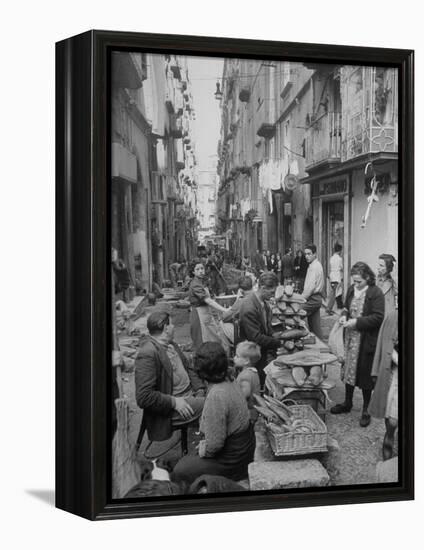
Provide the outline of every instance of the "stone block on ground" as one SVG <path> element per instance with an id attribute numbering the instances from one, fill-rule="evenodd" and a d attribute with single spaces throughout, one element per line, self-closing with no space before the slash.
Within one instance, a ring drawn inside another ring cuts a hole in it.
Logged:
<path id="1" fill-rule="evenodd" d="M 256 445 L 254 457 L 254 462 L 267 462 L 275 460 L 275 458 L 265 429 L 265 425 L 263 419 L 259 418 L 255 425 L 255 429 Z"/>
<path id="2" fill-rule="evenodd" d="M 253 462 L 248 466 L 250 490 L 262 490 L 298 488 L 328 486 L 330 479 L 326 470 L 318 460 L 312 459 L 300 459 L 294 460 L 267 462 Z"/>
<path id="3" fill-rule="evenodd" d="M 386 461 L 378 462 L 376 466 L 376 475 L 378 483 L 389 483 L 398 481 L 398 457 L 396 456 Z"/>

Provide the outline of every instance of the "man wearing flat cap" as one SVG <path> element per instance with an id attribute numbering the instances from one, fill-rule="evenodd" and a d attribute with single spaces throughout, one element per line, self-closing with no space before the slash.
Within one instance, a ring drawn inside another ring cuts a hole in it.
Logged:
<path id="1" fill-rule="evenodd" d="M 155 311 L 147 318 L 147 326 L 149 334 L 141 337 L 135 367 L 136 400 L 139 407 L 143 409 L 142 431 L 147 430 L 150 441 L 162 441 L 170 438 L 173 430 L 200 417 L 203 408 L 205 391 L 204 384 L 190 367 L 187 359 L 177 344 L 173 342 L 174 328 L 171 322 L 169 313 L 165 311 Z"/>

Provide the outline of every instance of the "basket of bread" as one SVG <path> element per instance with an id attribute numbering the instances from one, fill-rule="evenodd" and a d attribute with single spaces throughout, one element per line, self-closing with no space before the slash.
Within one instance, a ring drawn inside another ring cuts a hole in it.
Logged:
<path id="1" fill-rule="evenodd" d="M 280 401 L 268 395 L 261 396 L 254 394 L 256 403 L 255 408 L 264 419 L 268 437 L 274 456 L 290 456 L 324 452 L 327 452 L 327 427 L 310 405 L 301 405 L 291 400 Z"/>

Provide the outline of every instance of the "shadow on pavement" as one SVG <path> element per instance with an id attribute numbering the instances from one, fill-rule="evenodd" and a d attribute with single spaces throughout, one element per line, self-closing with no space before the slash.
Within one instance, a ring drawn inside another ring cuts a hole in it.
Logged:
<path id="1" fill-rule="evenodd" d="M 25 491 L 28 495 L 32 496 L 44 502 L 49 505 L 54 507 L 55 505 L 55 491 L 52 489 L 42 489 L 38 490 L 34 489 L 29 489 Z"/>

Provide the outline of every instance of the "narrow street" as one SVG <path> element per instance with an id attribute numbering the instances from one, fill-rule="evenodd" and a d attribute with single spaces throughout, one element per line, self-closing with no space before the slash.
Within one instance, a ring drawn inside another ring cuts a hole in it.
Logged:
<path id="1" fill-rule="evenodd" d="M 250 487 L 262 491 L 262 478 L 273 487 L 287 486 L 283 470 L 291 470 L 270 454 L 269 439 L 293 446 L 281 451 L 301 472 L 294 482 L 306 487 L 376 483 L 386 429 L 384 421 L 372 419 L 368 408 L 376 378 L 381 380 L 377 417 L 389 414 L 394 423 L 386 440 L 386 459 L 393 457 L 393 436 L 397 420 L 397 312 L 398 205 L 397 72 L 395 68 L 143 53 L 114 52 L 112 66 L 112 121 L 111 242 L 115 300 L 132 311 L 142 299 L 144 313 L 127 319 L 131 326 L 120 326 L 120 346 L 126 361 L 123 390 L 131 407 L 130 445 L 136 441 L 142 414 L 135 401 L 134 358 L 139 336 L 147 331 L 146 321 L 153 308 L 168 304 L 175 329 L 174 340 L 191 361 L 192 351 L 209 342 L 219 342 L 231 363 L 237 343 L 250 340 L 260 347 L 261 358 L 255 360 L 261 377 L 269 356 L 295 353 L 297 363 L 283 365 L 290 378 L 281 384 L 284 393 L 296 391 L 299 402 L 317 408 L 321 396 L 326 394 L 324 427 L 310 409 L 301 407 L 278 426 L 275 434 L 266 434 L 261 418 L 256 424 L 256 458 L 243 466 L 259 471 L 256 486 L 248 469 Z M 163 410 L 171 405 L 182 418 L 194 411 L 184 398 L 192 398 L 190 383 L 183 398 L 178 390 L 182 360 L 181 356 L 173 363 L 165 354 L 171 342 L 166 318 L 151 329 L 164 339 L 146 353 L 140 401 L 153 425 L 164 417 L 170 428 L 156 434 L 170 433 L 172 421 Z M 320 354 L 330 352 L 326 344 L 337 315 L 327 316 L 325 308 L 341 311 L 342 301 L 347 311 L 342 320 L 344 342 L 340 344 L 348 375 L 342 384 L 339 363 L 324 361 Z M 391 315 L 391 331 L 384 339 L 393 347 L 377 367 L 384 376 L 371 374 L 380 328 L 386 316 Z M 167 442 L 153 443 L 147 456 L 166 455 L 172 462 L 180 458 L 179 431 Z M 246 395 L 250 408 L 237 431 L 221 425 L 227 441 L 240 434 L 253 440 L 247 415 L 255 412 L 253 395 Z M 224 301 L 240 289 L 244 302 L 237 313 Z M 296 453 L 324 450 L 327 429 L 328 452 L 301 462 Z M 199 437 L 193 430 L 189 431 L 189 453 L 194 454 Z M 284 288 L 280 297 L 272 311 L 265 305 L 273 299 L 278 284 Z M 214 321 L 229 313 L 228 336 Z M 331 415 L 330 408 L 345 402 L 345 388 L 353 400 Z M 190 335 L 189 308 L 194 312 L 193 342 Z M 235 407 L 235 398 L 226 400 L 226 408 Z M 321 366 L 327 365 L 327 382 Z M 273 410 L 264 406 L 262 416 Z M 145 436 L 139 457 L 145 452 Z M 220 455 L 213 446 L 212 457 Z"/>
<path id="2" fill-rule="evenodd" d="M 316 456 L 327 469 L 332 485 L 342 485 L 376 483 L 376 464 L 382 460 L 381 451 L 381 444 L 384 434 L 384 421 L 373 419 L 371 423 L 366 429 L 359 426 L 362 403 L 362 397 L 360 391 L 356 390 L 353 409 L 350 414 L 334 415 L 328 412 L 325 419 L 331 442 L 328 453 Z M 123 376 L 125 394 L 130 398 L 130 441 L 136 441 L 141 422 L 142 414 L 135 401 L 134 371 L 130 368 Z M 182 309 L 172 306 L 172 319 L 175 326 L 175 341 L 183 347 L 189 347 L 191 342 L 190 336 L 189 313 L 188 309 Z M 177 431 L 170 440 L 154 444 L 150 451 L 157 455 L 171 448 L 163 457 L 172 463 L 177 461 L 181 454 L 179 443 L 180 433 Z M 336 387 L 329 391 L 329 399 L 328 408 L 344 400 L 344 386 L 340 379 L 340 367 L 336 364 L 328 366 L 329 379 L 337 380 Z M 322 309 L 322 326 L 326 342 L 336 316 L 326 316 Z M 195 454 L 200 435 L 189 429 L 189 453 Z M 146 330 L 146 324 L 147 316 L 152 308 L 147 308 L 146 313 L 136 321 L 135 325 L 143 334 Z M 139 452 L 141 458 L 147 444 L 147 438 L 145 438 Z"/>

